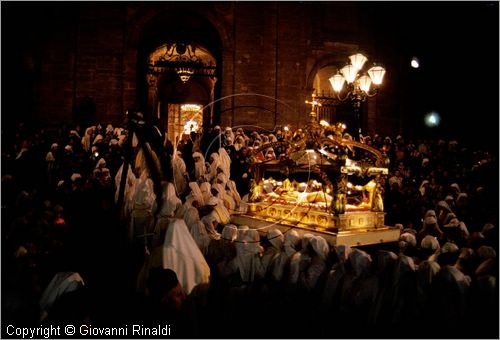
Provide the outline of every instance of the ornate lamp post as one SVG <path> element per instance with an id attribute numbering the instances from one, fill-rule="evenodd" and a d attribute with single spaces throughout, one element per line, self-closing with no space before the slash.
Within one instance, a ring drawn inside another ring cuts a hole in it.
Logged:
<path id="1" fill-rule="evenodd" d="M 367 72 L 367 74 L 362 72 L 362 69 L 368 58 L 360 53 L 349 56 L 350 64 L 347 65 L 340 69 L 338 73 L 329 78 L 331 85 L 338 100 L 342 101 L 351 100 L 355 112 L 359 130 L 361 134 L 360 110 L 361 104 L 367 98 L 375 96 L 378 92 L 378 88 L 382 83 L 386 71 L 384 67 L 374 64 Z M 346 89 L 343 92 L 344 83 L 347 83 Z"/>

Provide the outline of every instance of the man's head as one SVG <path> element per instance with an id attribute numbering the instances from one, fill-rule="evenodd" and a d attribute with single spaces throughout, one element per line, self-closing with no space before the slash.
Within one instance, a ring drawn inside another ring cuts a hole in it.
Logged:
<path id="1" fill-rule="evenodd" d="M 162 309 L 169 311 L 180 311 L 184 300 L 185 300 L 185 295 L 176 274 L 173 270 L 158 267 L 150 269 L 148 283 L 150 295 L 153 300 L 161 305 Z"/>

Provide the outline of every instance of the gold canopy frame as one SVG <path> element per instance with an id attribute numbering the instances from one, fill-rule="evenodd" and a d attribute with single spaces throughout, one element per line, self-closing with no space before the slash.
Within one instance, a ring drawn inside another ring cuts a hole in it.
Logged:
<path id="1" fill-rule="evenodd" d="M 293 133 L 287 130 L 279 141 L 262 145 L 249 153 L 247 160 L 253 169 L 254 175 L 250 190 L 248 212 L 242 216 L 235 216 L 234 220 L 258 229 L 264 233 L 272 226 L 285 230 L 293 228 L 307 232 L 319 233 L 326 237 L 331 244 L 346 244 L 350 246 L 397 241 L 400 231 L 384 225 L 383 198 L 383 188 L 385 179 L 388 174 L 389 159 L 383 152 L 363 143 L 346 138 L 342 134 L 345 126 L 339 123 L 332 125 L 317 122 L 316 113 L 311 110 L 310 121 L 303 130 L 299 129 Z M 286 147 L 286 153 L 276 160 L 264 160 L 262 152 L 270 147 L 275 148 Z M 360 192 L 363 200 L 357 204 L 349 203 L 350 194 Z M 307 175 L 307 182 L 298 183 L 292 177 Z M 354 178 L 363 185 L 350 183 L 348 178 Z M 272 172 L 276 178 L 265 176 Z"/>

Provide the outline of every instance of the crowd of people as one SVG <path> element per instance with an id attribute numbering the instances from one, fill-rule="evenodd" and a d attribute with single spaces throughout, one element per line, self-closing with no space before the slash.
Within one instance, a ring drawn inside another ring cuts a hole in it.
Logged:
<path id="1" fill-rule="evenodd" d="M 232 213 L 245 212 L 252 172 L 247 157 L 255 148 L 282 140 L 284 132 L 265 133 L 216 127 L 201 136 L 194 133 L 174 143 L 162 138 L 151 138 L 144 144 L 145 136 L 110 124 L 87 127 L 84 132 L 64 126 L 52 131 L 41 129 L 33 131 L 19 124 L 14 138 L 4 140 L 2 148 L 2 280 L 3 292 L 2 313 L 5 321 L 23 324 L 74 322 L 108 325 L 139 320 L 144 323 L 174 322 L 173 336 L 185 337 L 498 337 L 498 158 L 489 151 L 467 148 L 456 141 L 434 140 L 407 141 L 402 137 L 364 136 L 362 142 L 386 152 L 390 160 L 389 174 L 384 189 L 385 223 L 401 229 L 400 242 L 366 247 L 330 246 L 323 237 L 306 233 L 301 236 L 292 228 L 284 231 L 269 227 L 264 232 L 230 223 Z M 280 159 L 286 152 L 282 145 L 274 144 L 261 151 L 262 160 Z"/>

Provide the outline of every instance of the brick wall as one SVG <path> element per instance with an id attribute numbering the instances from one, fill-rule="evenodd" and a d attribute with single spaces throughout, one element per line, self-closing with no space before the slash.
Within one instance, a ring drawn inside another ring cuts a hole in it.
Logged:
<path id="1" fill-rule="evenodd" d="M 120 121 L 123 116 L 123 92 L 124 86 L 123 72 L 124 10 L 123 6 L 95 4 L 91 4 L 82 9 L 79 20 L 77 46 L 76 68 L 75 72 L 76 78 L 75 95 L 77 99 L 86 96 L 93 98 L 96 104 L 96 120 L 101 121 Z"/>
<path id="2" fill-rule="evenodd" d="M 199 12 L 206 11 L 206 16 L 222 37 L 220 49 L 222 75 L 217 81 L 221 89 L 220 116 L 221 125 L 256 125 L 268 129 L 278 125 L 290 124 L 296 127 L 307 120 L 308 107 L 303 102 L 311 96 L 308 80 L 317 60 L 326 54 L 335 52 L 335 48 L 357 42 L 366 45 L 367 35 L 359 22 L 355 4 L 292 2 L 235 2 L 228 5 L 213 3 L 194 8 Z M 57 4 L 53 4 L 51 14 L 52 26 L 40 28 L 43 38 L 38 43 L 40 53 L 34 54 L 35 64 L 40 65 L 34 76 L 34 112 L 41 120 L 74 122 L 74 107 L 82 97 L 92 97 L 96 106 L 96 120 L 115 123 L 122 122 L 125 110 L 136 107 L 139 82 L 137 66 L 138 48 L 145 25 L 159 13 L 168 9 L 169 4 L 155 3 L 83 3 L 60 11 Z M 378 109 L 385 106 L 387 112 L 396 112 L 382 96 L 368 111 L 368 124 L 375 127 L 385 113 Z M 391 121 L 390 117 L 384 117 L 384 122 Z"/>

